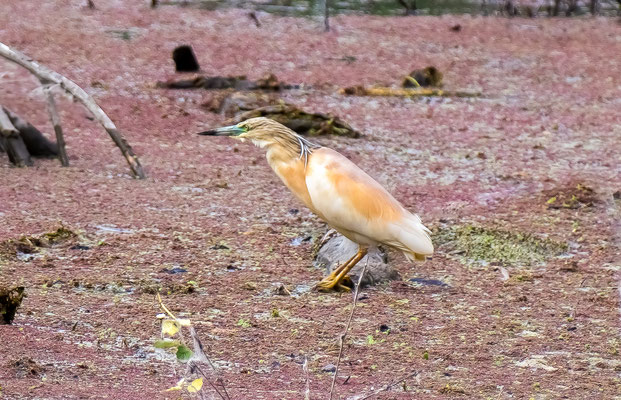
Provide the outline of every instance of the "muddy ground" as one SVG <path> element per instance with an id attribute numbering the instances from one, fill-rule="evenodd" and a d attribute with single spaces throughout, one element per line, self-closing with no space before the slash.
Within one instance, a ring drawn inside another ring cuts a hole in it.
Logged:
<path id="1" fill-rule="evenodd" d="M 431 261 L 410 265 L 401 255 L 390 253 L 392 264 L 404 279 L 364 290 L 353 319 L 337 381 L 338 399 L 357 398 L 416 371 L 418 376 L 374 397 L 384 399 L 480 398 L 485 399 L 620 399 L 621 387 L 619 291 L 619 216 L 621 112 L 621 26 L 614 19 L 511 19 L 458 16 L 432 17 L 387 17 L 353 16 L 333 18 L 333 32 L 322 33 L 322 21 L 261 15 L 260 29 L 241 10 L 215 11 L 176 7 L 149 10 L 147 2 L 96 1 L 97 10 L 87 10 L 80 1 L 7 0 L 0 2 L 0 40 L 73 79 L 97 99 L 132 144 L 148 174 L 147 180 L 133 180 L 119 150 L 81 107 L 65 98 L 58 100 L 72 166 L 63 169 L 56 160 L 38 160 L 33 168 L 14 169 L 0 156 L 0 242 L 0 285 L 25 285 L 27 294 L 13 324 L 0 326 L 0 399 L 159 399 L 197 396 L 164 390 L 174 385 L 185 371 L 169 352 L 152 347 L 160 337 L 156 290 L 171 310 L 192 321 L 234 399 L 303 399 L 305 380 L 301 362 L 308 357 L 311 399 L 326 399 L 338 353 L 338 339 L 351 310 L 352 294 L 320 294 L 307 291 L 323 274 L 312 266 L 312 247 L 328 227 L 300 205 L 269 169 L 262 150 L 222 138 L 197 137 L 192 133 L 221 124 L 224 118 L 202 107 L 217 93 L 200 90 L 163 90 L 155 82 L 176 77 L 170 55 L 176 44 L 192 44 L 205 75 L 246 75 L 253 80 L 273 72 L 283 81 L 306 86 L 279 94 L 285 101 L 310 110 L 335 113 L 365 135 L 361 138 L 319 137 L 315 141 L 341 151 L 378 180 L 434 230 L 438 250 Z M 398 85 L 405 73 L 432 64 L 444 72 L 445 89 L 482 91 L 482 98 L 432 98 L 414 99 L 344 96 L 337 93 L 339 87 L 363 84 Z M 0 61 L 0 102 L 52 133 L 37 84 L 24 70 Z M 15 239 L 56 231 L 60 226 L 76 232 L 41 248 L 14 250 Z M 517 253 L 498 255 L 507 236 L 518 246 L 533 244 L 536 258 Z M 277 296 L 273 290 L 283 283 L 293 295 Z M 442 281 L 445 285 L 411 283 L 410 278 Z M 558 243 L 551 251 L 539 241 Z M 462 231 L 476 236 L 456 237 Z"/>

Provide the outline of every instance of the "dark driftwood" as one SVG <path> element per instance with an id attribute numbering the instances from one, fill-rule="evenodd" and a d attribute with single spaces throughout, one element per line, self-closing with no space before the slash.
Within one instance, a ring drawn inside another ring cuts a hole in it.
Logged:
<path id="1" fill-rule="evenodd" d="M 23 54 L 10 48 L 4 44 L 0 42 L 0 56 L 23 67 L 37 77 L 44 87 L 57 86 L 73 96 L 73 98 L 82 103 L 84 107 L 90 111 L 94 117 L 103 127 L 123 154 L 134 176 L 138 178 L 144 178 L 145 174 L 137 157 L 130 146 L 118 130 L 115 125 L 105 112 L 100 108 L 92 97 L 85 92 L 82 88 L 72 81 L 65 77 L 32 60 Z"/>
<path id="2" fill-rule="evenodd" d="M 27 149 L 31 156 L 43 158 L 53 158 L 58 156 L 59 150 L 57 144 L 48 139 L 35 127 L 13 112 L 4 107 L 4 111 L 8 116 L 13 125 L 19 132 L 19 134 L 23 140 Z"/>
<path id="3" fill-rule="evenodd" d="M 228 124 L 238 123 L 247 119 L 257 117 L 266 117 L 274 120 L 286 126 L 299 134 L 311 136 L 330 135 L 348 136 L 354 138 L 360 137 L 360 133 L 338 117 L 321 113 L 313 113 L 304 111 L 290 104 L 283 103 L 258 108 L 238 114 L 233 118 L 225 122 Z"/>
<path id="4" fill-rule="evenodd" d="M 224 89 L 247 90 L 254 90 L 277 91 L 287 89 L 297 89 L 300 85 L 291 85 L 280 82 L 275 75 L 269 74 L 261 79 L 254 81 L 248 79 L 244 76 L 225 77 L 219 76 L 199 76 L 192 79 L 174 80 L 163 82 L 158 82 L 156 87 L 174 89 L 191 89 L 195 88 L 210 89 Z"/>
<path id="5" fill-rule="evenodd" d="M 14 126 L 4 109 L 0 107 L 0 146 L 6 151 L 10 161 L 15 165 L 19 167 L 29 166 L 33 164 L 29 153 L 19 131 Z"/>

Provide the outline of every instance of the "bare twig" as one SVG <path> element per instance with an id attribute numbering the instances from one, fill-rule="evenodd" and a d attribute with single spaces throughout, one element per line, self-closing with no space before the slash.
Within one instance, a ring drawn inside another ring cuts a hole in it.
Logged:
<path id="1" fill-rule="evenodd" d="M 308 359 L 309 358 L 305 357 L 303 366 L 303 370 L 305 377 L 305 391 L 304 400 L 311 400 L 310 393 L 310 383 L 308 367 Z"/>
<path id="2" fill-rule="evenodd" d="M 56 104 L 50 87 L 44 84 L 44 90 L 46 95 L 48 107 L 48 111 L 50 115 L 50 119 L 52 123 L 54 129 L 57 142 L 58 150 L 58 156 L 62 166 L 66 167 L 69 166 L 69 163 L 66 151 L 64 138 L 62 128 L 60 122 L 60 117 L 57 111 Z"/>
<path id="3" fill-rule="evenodd" d="M 365 400 L 370 398 L 382 392 L 387 391 L 391 388 L 409 379 L 418 375 L 418 372 L 414 372 L 402 378 L 394 381 L 371 393 L 363 397 L 358 399 L 359 400 Z"/>
<path id="4" fill-rule="evenodd" d="M 40 82 L 45 85 L 56 84 L 80 102 L 92 113 L 94 117 L 104 128 L 121 151 L 129 165 L 131 170 L 135 177 L 141 178 L 145 178 L 144 172 L 138 158 L 110 118 L 97 104 L 93 98 L 74 82 L 67 78 L 30 59 L 25 55 L 13 49 L 0 42 L 0 56 L 21 66 L 26 69 L 39 79 Z"/>
<path id="5" fill-rule="evenodd" d="M 324 0 L 324 31 L 326 32 L 330 31 L 329 18 L 329 0 Z"/>
<path id="6" fill-rule="evenodd" d="M 364 267 L 362 270 L 356 286 L 354 294 L 354 298 L 351 312 L 346 326 L 344 332 L 340 335 L 339 352 L 334 374 L 331 385 L 329 400 L 332 400 L 336 381 L 342 356 L 344 344 L 345 339 L 351 324 L 358 298 L 358 294 L 360 286 L 368 264 L 368 257 Z"/>

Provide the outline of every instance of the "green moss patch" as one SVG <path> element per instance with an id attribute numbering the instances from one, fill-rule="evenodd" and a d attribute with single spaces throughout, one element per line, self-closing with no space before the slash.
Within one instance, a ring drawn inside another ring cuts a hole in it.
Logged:
<path id="1" fill-rule="evenodd" d="M 529 265 L 538 264 L 552 257 L 557 256 L 568 250 L 567 244 L 547 239 L 539 238 L 529 233 L 515 232 L 470 225 L 457 225 L 442 227 L 433 231 L 432 239 L 435 245 L 443 252 L 465 264 Z"/>

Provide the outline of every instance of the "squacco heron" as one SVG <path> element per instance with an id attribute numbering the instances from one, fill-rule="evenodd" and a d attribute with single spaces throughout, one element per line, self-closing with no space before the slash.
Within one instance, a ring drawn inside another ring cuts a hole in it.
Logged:
<path id="1" fill-rule="evenodd" d="M 332 149 L 314 144 L 283 125 L 268 118 L 260 117 L 249 119 L 238 124 L 198 133 L 202 135 L 229 136 L 244 141 L 249 141 L 258 146 L 267 149 L 267 161 L 276 174 L 302 203 L 341 234 L 359 245 L 358 252 L 317 284 L 316 289 L 323 291 L 338 290 L 350 290 L 341 283 L 349 272 L 367 253 L 369 248 L 383 244 L 403 252 L 408 260 L 425 260 L 425 256 L 433 254 L 433 246 L 426 228 L 418 216 L 409 212 L 377 182 L 344 156 Z"/>

